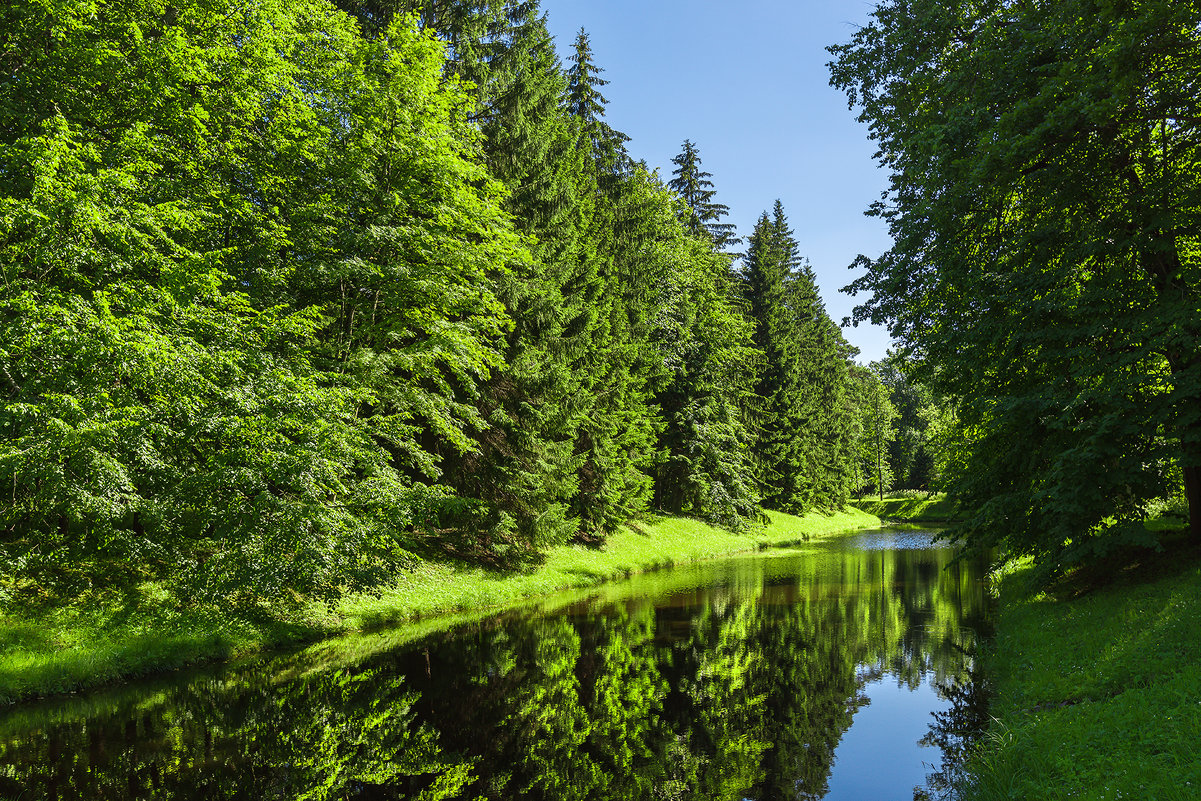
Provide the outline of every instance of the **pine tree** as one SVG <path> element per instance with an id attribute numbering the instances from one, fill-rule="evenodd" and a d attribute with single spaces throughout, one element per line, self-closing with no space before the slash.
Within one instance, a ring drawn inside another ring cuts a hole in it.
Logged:
<path id="1" fill-rule="evenodd" d="M 735 235 L 735 225 L 720 221 L 729 214 L 728 206 L 713 201 L 716 194 L 710 173 L 701 170 L 701 160 L 696 146 L 689 140 L 684 140 L 682 152 L 671 160 L 677 167 L 673 172 L 673 179 L 667 184 L 683 201 L 685 208 L 680 215 L 686 229 L 691 235 L 711 241 L 716 249 L 724 250 L 741 242 Z"/>

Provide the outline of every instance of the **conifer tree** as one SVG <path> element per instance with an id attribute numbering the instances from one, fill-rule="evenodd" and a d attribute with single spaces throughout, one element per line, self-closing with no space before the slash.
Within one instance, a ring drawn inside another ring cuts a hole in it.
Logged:
<path id="1" fill-rule="evenodd" d="M 417 2 L 398 0 L 359 10 L 365 30 L 388 14 L 417 11 L 424 26 L 438 32 L 450 45 L 452 71 L 476 85 L 481 93 L 480 123 L 488 166 L 511 190 L 509 208 L 520 230 L 535 237 L 534 260 L 496 277 L 497 290 L 514 322 L 505 353 L 507 367 L 498 372 L 477 402 L 488 425 L 472 454 L 445 453 L 447 476 L 462 496 L 443 522 L 465 533 L 483 531 L 483 553 L 511 552 L 517 559 L 580 530 L 595 538 L 647 505 L 656 426 L 646 381 L 645 333 L 640 345 L 632 330 L 646 313 L 634 311 L 625 300 L 638 296 L 640 272 L 632 268 L 633 253 L 618 265 L 615 227 L 630 213 L 621 184 L 630 166 L 622 145 L 626 138 L 603 122 L 605 100 L 587 36 L 581 32 L 568 74 L 562 71 L 537 1 Z"/>
<path id="2" fill-rule="evenodd" d="M 584 459 L 573 509 L 585 536 L 594 540 L 646 507 L 650 499 L 650 474 L 656 458 L 657 413 L 653 406 L 650 382 L 656 369 L 648 339 L 652 277 L 643 257 L 648 245 L 661 234 L 644 213 L 647 192 L 653 192 L 647 172 L 633 167 L 621 144 L 629 139 L 603 122 L 606 101 L 598 88 L 608 83 L 599 77 L 586 32 L 580 31 L 571 61 L 565 107 L 577 126 L 579 148 L 591 157 L 582 191 L 596 198 L 587 234 L 601 287 L 596 303 L 597 317 L 583 376 L 592 406 L 580 425 L 576 454 Z"/>
<path id="3" fill-rule="evenodd" d="M 716 524 L 738 529 L 757 523 L 761 516 L 752 452 L 754 438 L 749 421 L 754 400 L 753 383 L 762 354 L 755 348 L 748 319 L 740 310 L 731 283 L 728 256 L 715 251 L 710 241 L 692 235 L 679 217 L 679 201 L 661 186 L 647 196 L 642 208 L 656 234 L 647 244 L 642 261 L 654 278 L 652 342 L 656 361 L 664 370 L 655 398 L 663 421 L 659 441 L 663 460 L 655 471 L 654 497 L 656 507 L 667 512 L 691 514 Z"/>
<path id="4" fill-rule="evenodd" d="M 799 468 L 794 414 L 799 403 L 796 383 L 797 371 L 791 358 L 796 354 L 795 332 L 785 302 L 789 277 L 783 241 L 765 211 L 759 219 L 749 240 L 743 267 L 743 274 L 749 317 L 753 324 L 753 343 L 764 353 L 764 363 L 755 383 L 755 393 L 759 399 L 759 422 L 756 446 L 756 460 L 765 503 L 781 510 L 792 509 Z"/>
<path id="5" fill-rule="evenodd" d="M 589 35 L 582 27 L 575 41 L 568 71 L 567 111 L 580 122 L 582 141 L 588 141 L 593 156 L 603 172 L 623 172 L 630 166 L 629 157 L 624 148 L 624 143 L 629 141 L 629 137 L 611 127 L 604 121 L 605 109 L 608 101 L 599 90 L 610 82 L 599 76 L 603 69 L 594 63 Z"/>
<path id="6" fill-rule="evenodd" d="M 589 449 L 580 445 L 581 428 L 590 418 L 595 397 L 591 391 L 596 360 L 592 343 L 602 316 L 602 285 L 593 233 L 596 196 L 592 154 L 577 146 L 581 128 L 566 111 L 567 82 L 536 0 L 483 0 L 465 3 L 433 3 L 420 8 L 422 22 L 450 42 L 454 73 L 472 82 L 481 94 L 477 120 L 483 133 L 484 154 L 491 171 L 510 189 L 508 208 L 518 229 L 534 241 L 532 261 L 511 263 L 508 270 L 494 275 L 496 291 L 514 322 L 504 349 L 505 367 L 496 372 L 475 401 L 487 426 L 469 453 L 443 451 L 446 479 L 460 496 L 444 509 L 443 524 L 461 533 L 461 544 L 483 557 L 511 561 L 534 557 L 541 548 L 563 541 L 580 529 L 578 495 Z M 409 11 L 414 5 L 406 0 L 391 11 Z"/>
<path id="7" fill-rule="evenodd" d="M 758 472 L 767 504 L 794 512 L 839 505 L 847 499 L 852 479 L 851 415 L 846 406 L 848 349 L 837 328 L 829 318 L 818 293 L 813 270 L 802 257 L 781 203 L 777 201 L 770 216 L 764 212 L 749 240 L 742 275 L 749 314 L 754 324 L 754 341 L 766 358 L 756 384 L 759 409 L 757 452 Z"/>
<path id="8" fill-rule="evenodd" d="M 700 155 L 694 143 L 685 139 L 681 153 L 671 160 L 677 166 L 668 185 L 683 200 L 685 208 L 680 215 L 686 229 L 691 235 L 710 240 L 719 251 L 742 242 L 735 235 L 735 225 L 720 221 L 730 213 L 726 205 L 715 202 L 716 191 L 711 180 L 712 174 L 702 170 Z"/>

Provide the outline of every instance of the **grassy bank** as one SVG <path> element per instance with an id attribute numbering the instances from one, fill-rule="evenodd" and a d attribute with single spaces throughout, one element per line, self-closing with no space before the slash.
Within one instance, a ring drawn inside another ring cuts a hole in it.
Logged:
<path id="1" fill-rule="evenodd" d="M 886 520 L 922 523 L 944 523 L 954 521 L 957 510 L 955 504 L 944 494 L 936 494 L 928 497 L 924 494 L 898 494 L 886 494 L 884 498 L 868 497 L 852 502 L 856 508 Z"/>
<path id="2" fill-rule="evenodd" d="M 310 609 L 288 618 L 271 617 L 254 621 L 210 618 L 171 611 L 165 600 L 149 593 L 135 601 L 103 607 L 61 608 L 34 620 L 0 617 L 0 703 L 64 692 L 206 660 L 225 659 L 269 647 L 362 630 L 376 629 L 420 618 L 447 614 L 447 625 L 462 619 L 463 612 L 512 606 L 530 598 L 566 589 L 588 587 L 608 580 L 648 570 L 762 548 L 782 546 L 880 525 L 878 518 L 860 510 L 850 509 L 833 515 L 811 514 L 801 518 L 772 512 L 769 526 L 746 534 L 736 534 L 683 518 L 658 518 L 617 531 L 602 548 L 565 546 L 552 550 L 539 569 L 521 573 L 501 573 L 461 564 L 425 562 L 379 594 L 348 597 L 335 609 Z"/>
<path id="3" fill-rule="evenodd" d="M 1201 560 L 1195 550 L 1184 559 L 1179 552 L 1150 555 L 1103 587 L 1067 583 L 1051 595 L 1023 597 L 1022 586 L 1029 567 L 1011 568 L 1001 581 L 997 636 L 985 661 L 997 690 L 990 711 L 994 719 L 985 743 L 970 766 L 972 778 L 968 801 L 1007 799 L 1156 799 L 1166 801 L 1201 798 L 1201 761 L 1197 757 L 1201 734 Z"/>

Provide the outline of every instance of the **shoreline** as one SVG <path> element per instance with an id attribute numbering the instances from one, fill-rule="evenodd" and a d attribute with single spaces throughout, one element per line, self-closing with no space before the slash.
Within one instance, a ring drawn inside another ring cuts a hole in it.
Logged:
<path id="1" fill-rule="evenodd" d="M 527 573 L 501 573 L 476 566 L 427 561 L 376 594 L 348 595 L 333 610 L 311 606 L 300 614 L 257 621 L 225 620 L 215 627 L 211 618 L 172 611 L 150 592 L 138 608 L 56 609 L 37 619 L 0 618 L 0 705 L 76 692 L 111 683 L 209 662 L 225 661 L 274 648 L 311 643 L 357 633 L 377 632 L 417 621 L 429 621 L 436 629 L 438 617 L 452 625 L 467 613 L 495 613 L 563 591 L 588 588 L 644 572 L 743 553 L 813 542 L 882 526 L 878 516 L 851 507 L 827 515 L 815 512 L 800 517 L 769 511 L 770 523 L 765 527 L 737 534 L 683 517 L 658 517 L 618 529 L 600 549 L 570 544 L 550 550 L 541 566 Z"/>
<path id="2" fill-rule="evenodd" d="M 1079 798 L 1104 799 L 1145 798 L 1172 801 L 1197 798 L 1201 791 L 1201 762 L 1196 759 L 1196 744 L 1201 737 L 1201 644 L 1196 622 L 1201 613 L 1201 554 L 1196 549 L 1182 554 L 1148 552 L 1135 568 L 1102 586 L 1056 587 L 1055 592 L 1030 595 L 1023 584 L 1030 570 L 1028 561 L 1010 562 L 997 572 L 998 599 L 994 637 L 982 656 L 993 686 L 989 730 L 967 760 L 963 801 L 998 801 L 1017 798 L 1060 799 Z"/>

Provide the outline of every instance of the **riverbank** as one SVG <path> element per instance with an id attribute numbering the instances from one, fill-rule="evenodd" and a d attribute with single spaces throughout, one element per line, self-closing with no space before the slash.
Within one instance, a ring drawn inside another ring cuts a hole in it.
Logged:
<path id="1" fill-rule="evenodd" d="M 1201 613 L 1201 556 L 1195 547 L 1182 554 L 1179 550 L 1150 554 L 1103 586 L 1067 582 L 1053 593 L 1030 597 L 1022 592 L 1029 566 L 1011 564 L 999 582 L 1000 597 L 995 639 L 985 657 L 986 668 L 995 683 L 989 734 L 968 768 L 972 783 L 963 801 L 993 801 L 1017 799 L 1154 799 L 1168 801 L 1201 798 L 1201 761 L 1196 758 L 1201 735 L 1201 638 L 1197 635 Z"/>
<path id="2" fill-rule="evenodd" d="M 378 629 L 416 619 L 475 610 L 504 608 L 556 591 L 593 586 L 612 579 L 659 568 L 765 548 L 785 546 L 879 526 L 879 518 L 854 508 L 828 515 L 813 513 L 802 518 L 771 511 L 769 526 L 740 535 L 685 518 L 653 518 L 615 532 L 601 549 L 574 545 L 553 549 L 538 569 L 524 573 L 502 573 L 462 564 L 425 562 L 377 595 L 348 596 L 335 609 L 309 608 L 302 613 L 250 621 L 176 612 L 150 589 L 135 605 L 58 609 L 35 620 L 0 618 L 0 703 L 78 690 L 123 678 L 167 670 L 202 661 L 222 660 L 259 650 L 358 631 Z"/>
<path id="3" fill-rule="evenodd" d="M 922 494 L 909 494 L 887 495 L 883 499 L 867 497 L 852 502 L 853 506 L 867 513 L 888 521 L 919 523 L 948 523 L 957 519 L 957 506 L 944 494 L 940 493 L 929 496 Z"/>

